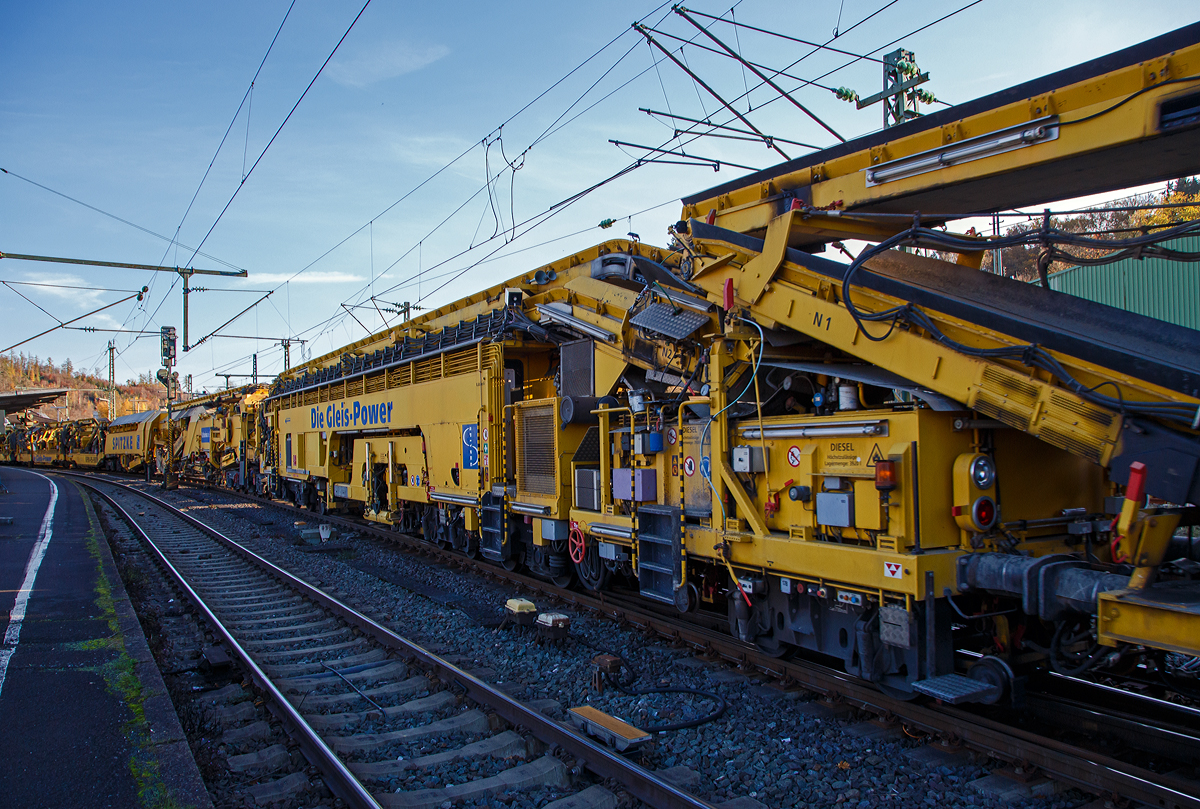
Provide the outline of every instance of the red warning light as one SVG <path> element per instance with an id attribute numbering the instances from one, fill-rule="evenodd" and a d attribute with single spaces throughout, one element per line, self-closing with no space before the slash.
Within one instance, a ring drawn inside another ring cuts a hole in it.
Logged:
<path id="1" fill-rule="evenodd" d="M 978 530 L 982 531 L 990 529 L 995 525 L 998 516 L 997 509 L 995 502 L 992 498 L 984 496 L 977 499 L 972 506 L 972 520 Z"/>
<path id="2" fill-rule="evenodd" d="M 896 465 L 894 461 L 888 460 L 877 460 L 875 468 L 875 486 L 877 490 L 886 492 L 891 491 L 897 488 Z"/>

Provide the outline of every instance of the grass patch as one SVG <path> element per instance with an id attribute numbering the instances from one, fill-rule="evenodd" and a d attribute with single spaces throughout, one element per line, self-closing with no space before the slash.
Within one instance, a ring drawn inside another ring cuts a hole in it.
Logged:
<path id="1" fill-rule="evenodd" d="M 99 668 L 108 689 L 127 705 L 131 715 L 122 728 L 134 747 L 128 766 L 137 786 L 139 804 L 146 809 L 184 809 L 172 797 L 162 778 L 159 762 L 150 741 L 150 729 L 145 716 L 145 695 L 135 670 L 135 663 L 126 648 L 124 635 L 121 631 L 111 584 L 105 572 L 100 542 L 104 542 L 103 532 L 91 501 L 81 490 L 90 525 L 87 540 L 88 551 L 95 561 L 97 574 L 96 604 L 111 633 L 110 637 L 85 641 L 71 645 L 83 650 L 111 649 L 116 657 Z"/>

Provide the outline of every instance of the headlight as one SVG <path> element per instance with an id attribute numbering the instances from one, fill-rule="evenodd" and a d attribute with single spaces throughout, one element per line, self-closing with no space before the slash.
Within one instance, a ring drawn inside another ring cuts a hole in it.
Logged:
<path id="1" fill-rule="evenodd" d="M 994 465 L 990 458 L 983 456 L 979 456 L 972 463 L 970 469 L 971 478 L 976 486 L 981 489 L 988 489 L 993 485 L 995 478 L 995 470 Z"/>

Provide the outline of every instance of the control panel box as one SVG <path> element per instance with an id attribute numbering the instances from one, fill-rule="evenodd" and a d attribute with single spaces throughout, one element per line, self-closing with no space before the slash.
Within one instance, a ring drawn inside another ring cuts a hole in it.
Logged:
<path id="1" fill-rule="evenodd" d="M 657 470 L 653 469 L 637 468 L 635 469 L 614 469 L 612 475 L 613 499 L 640 502 L 657 502 Z"/>
<path id="2" fill-rule="evenodd" d="M 822 525 L 836 527 L 854 527 L 854 495 L 849 492 L 821 492 L 816 494 L 816 512 L 817 522 Z"/>
<path id="3" fill-rule="evenodd" d="M 663 451 L 663 438 L 661 433 L 657 432 L 641 432 L 633 434 L 633 452 L 636 454 L 653 454 Z"/>
<path id="4" fill-rule="evenodd" d="M 765 471 L 763 451 L 761 447 L 743 445 L 734 447 L 732 453 L 733 468 L 735 472 L 744 473 L 761 473 Z"/>

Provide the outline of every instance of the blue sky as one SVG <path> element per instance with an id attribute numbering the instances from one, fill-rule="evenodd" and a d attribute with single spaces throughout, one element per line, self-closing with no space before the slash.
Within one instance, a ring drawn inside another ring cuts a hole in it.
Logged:
<path id="1" fill-rule="evenodd" d="M 608 139 L 660 146 L 672 130 L 637 110 L 643 106 L 700 119 L 719 105 L 628 28 L 637 19 L 657 28 L 670 48 L 697 32 L 656 3 L 370 3 L 264 154 L 268 143 L 362 7 L 362 2 L 32 3 L 6 1 L 0 7 L 6 45 L 0 55 L 0 168 L 0 251 L 151 264 L 184 264 L 204 239 L 195 268 L 246 268 L 248 279 L 194 279 L 193 285 L 234 291 L 193 294 L 190 324 L 193 343 L 273 289 L 272 297 L 221 331 L 262 340 L 213 338 L 180 357 L 180 374 L 193 374 L 195 389 L 217 387 L 215 372 L 248 373 L 253 352 L 265 377 L 282 368 L 281 337 L 303 336 L 316 356 L 385 325 L 369 300 L 437 305 L 630 230 L 659 245 L 679 213 L 678 198 L 736 177 L 740 169 L 650 165 L 633 171 L 544 218 L 550 207 L 615 174 L 632 161 Z M 733 11 L 736 21 L 822 42 L 884 8 L 832 44 L 859 55 L 894 41 L 914 51 L 938 98 L 958 103 L 1175 29 L 1197 19 L 1194 3 L 1156 2 L 1152 14 L 1130 2 L 981 2 L 920 33 L 905 35 L 968 4 L 911 0 L 790 3 L 744 0 Z M 152 287 L 144 303 L 125 302 L 75 325 L 152 330 L 181 323 L 181 294 L 171 275 L 7 260 L 0 261 L 0 280 L 88 287 L 0 286 L 0 349 L 124 297 L 123 290 Z M 105 365 L 107 340 L 117 340 L 121 381 L 158 367 L 156 337 L 59 330 L 17 349 L 88 368 Z M 751 118 L 764 132 L 827 146 L 833 138 L 786 103 L 756 108 L 774 94 L 763 87 L 750 93 Z M 861 111 L 810 85 L 796 95 L 846 138 L 879 128 L 880 109 Z M 783 68 L 810 49 L 721 23 L 713 31 L 760 63 Z M 686 63 L 729 100 L 756 84 L 735 64 L 689 45 Z M 781 159 L 761 145 L 705 138 L 687 147 L 697 154 L 760 168 Z M 874 93 L 881 82 L 879 64 L 860 59 L 819 82 Z M 792 68 L 796 76 L 810 80 L 852 60 L 820 51 Z M 178 235 L 181 248 L 32 184 L 53 189 L 162 236 Z M 694 1 L 688 8 L 728 18 L 730 2 Z M 596 226 L 608 217 L 619 221 L 608 231 Z M 261 61 L 254 89 L 238 111 Z"/>

